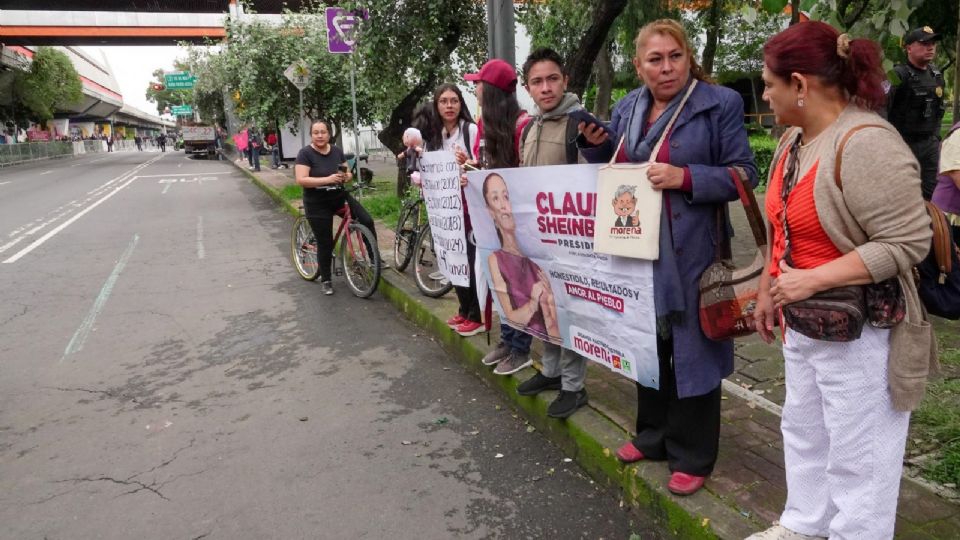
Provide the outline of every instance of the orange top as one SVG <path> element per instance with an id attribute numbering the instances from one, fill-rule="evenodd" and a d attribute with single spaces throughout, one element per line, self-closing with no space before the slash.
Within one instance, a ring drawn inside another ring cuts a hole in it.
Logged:
<path id="1" fill-rule="evenodd" d="M 792 267 L 804 269 L 814 268 L 841 257 L 842 253 L 837 248 L 821 226 L 814 198 L 814 188 L 819 159 L 803 176 L 789 194 L 787 201 L 789 209 L 788 220 L 790 232 L 791 252 Z M 783 203 L 780 195 L 786 159 L 789 154 L 785 150 L 775 169 L 768 187 L 765 203 L 766 213 L 773 227 L 774 236 L 771 248 L 771 259 L 768 271 L 774 278 L 780 274 L 779 263 L 785 253 L 785 241 L 782 217 Z"/>

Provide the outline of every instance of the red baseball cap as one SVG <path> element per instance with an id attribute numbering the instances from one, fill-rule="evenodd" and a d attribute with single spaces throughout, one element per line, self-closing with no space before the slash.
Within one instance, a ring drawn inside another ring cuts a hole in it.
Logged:
<path id="1" fill-rule="evenodd" d="M 477 73 L 469 73 L 464 76 L 465 80 L 473 82 L 480 81 L 490 84 L 506 92 L 514 92 L 517 82 L 517 76 L 513 67 L 508 63 L 501 59 L 491 59 L 485 63 Z"/>

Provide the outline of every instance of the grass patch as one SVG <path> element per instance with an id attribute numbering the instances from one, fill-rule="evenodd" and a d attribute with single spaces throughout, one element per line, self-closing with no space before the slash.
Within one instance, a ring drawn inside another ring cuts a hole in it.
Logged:
<path id="1" fill-rule="evenodd" d="M 923 477 L 938 483 L 960 485 L 960 378 L 956 377 L 960 362 L 960 349 L 943 347 L 940 352 L 944 378 L 929 383 L 926 395 L 921 405 L 912 415 L 908 451 L 911 456 L 932 454 L 931 459 L 923 465 Z"/>
<path id="2" fill-rule="evenodd" d="M 376 186 L 375 190 L 365 193 L 360 201 L 363 206 L 371 215 L 375 220 L 379 220 L 392 228 L 397 222 L 402 204 L 401 200 L 396 194 L 395 181 L 385 180 L 375 177 L 373 183 Z"/>
<path id="3" fill-rule="evenodd" d="M 286 201 L 290 201 L 303 198 L 303 190 L 301 185 L 295 184 L 291 184 L 283 187 L 279 192 L 281 198 Z"/>

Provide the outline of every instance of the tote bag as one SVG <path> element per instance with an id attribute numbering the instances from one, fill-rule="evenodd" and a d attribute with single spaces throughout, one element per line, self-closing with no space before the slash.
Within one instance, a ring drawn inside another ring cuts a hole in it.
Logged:
<path id="1" fill-rule="evenodd" d="M 662 205 L 662 192 L 654 190 L 647 177 L 650 162 L 640 163 L 614 163 L 625 138 L 625 134 L 620 139 L 610 162 L 598 170 L 597 193 L 597 212 L 594 230 L 594 251 L 598 253 L 650 260 L 659 259 L 659 234 Z M 698 81 L 694 78 L 651 153 L 651 158 L 655 160 L 666 138 Z"/>

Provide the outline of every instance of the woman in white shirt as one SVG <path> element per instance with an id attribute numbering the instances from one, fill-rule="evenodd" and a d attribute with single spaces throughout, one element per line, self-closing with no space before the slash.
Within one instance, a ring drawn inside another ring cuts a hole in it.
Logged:
<path id="1" fill-rule="evenodd" d="M 478 139 L 478 128 L 464 102 L 462 92 L 456 85 L 445 83 L 437 87 L 433 95 L 433 109 L 439 129 L 433 129 L 425 134 L 427 150 L 445 150 L 455 153 L 459 149 L 466 153 L 469 159 L 473 159 L 472 147 Z M 465 195 L 461 189 L 461 196 L 464 210 L 465 230 L 467 241 L 467 253 L 471 274 L 469 287 L 454 287 L 459 303 L 458 313 L 448 320 L 447 324 L 463 336 L 472 336 L 483 330 L 480 304 L 477 295 L 476 278 L 472 271 L 476 254 L 476 247 L 472 240 L 472 229 Z"/>

